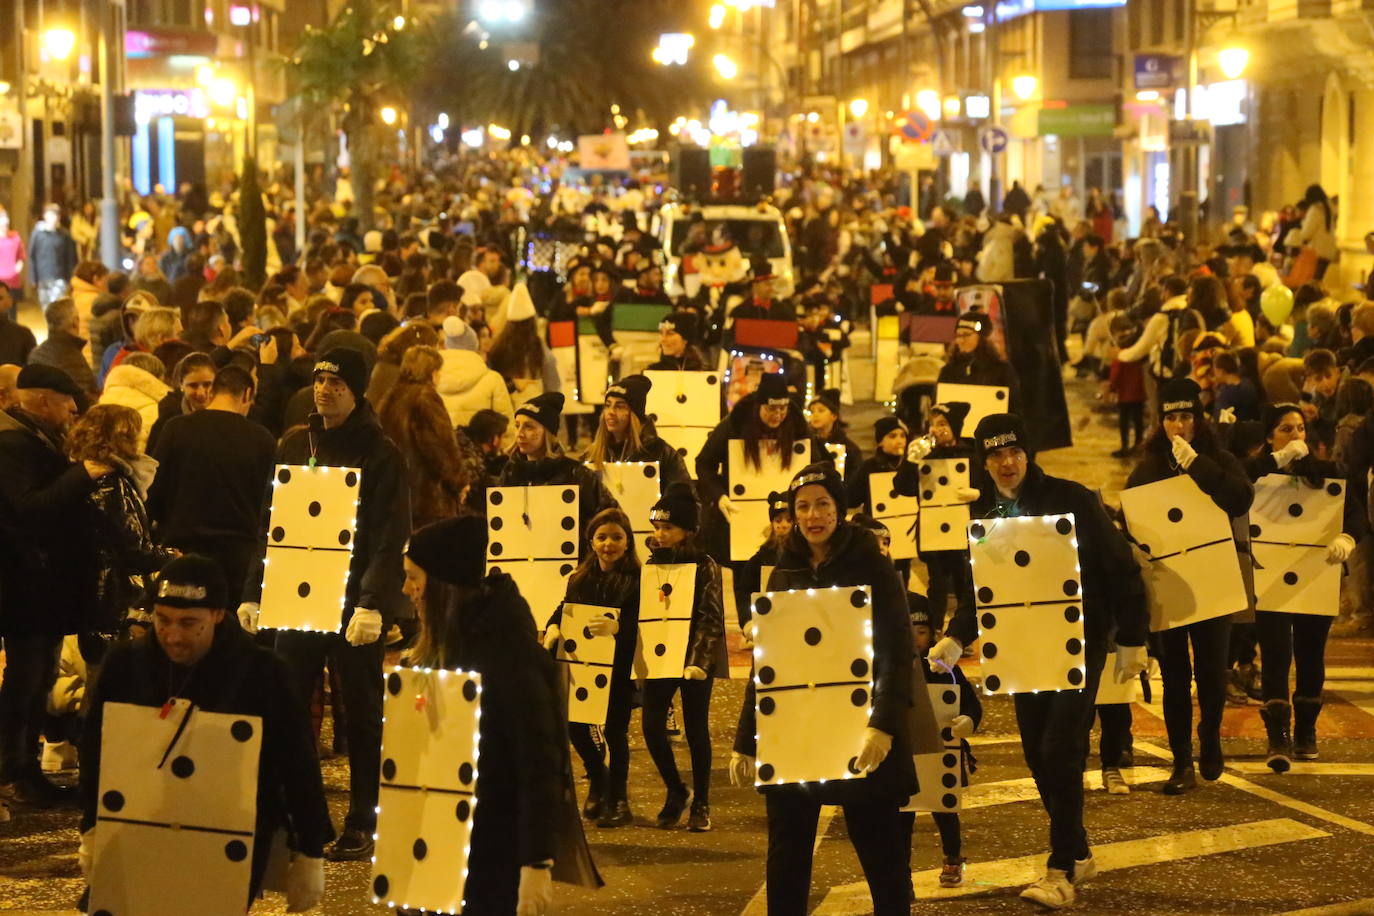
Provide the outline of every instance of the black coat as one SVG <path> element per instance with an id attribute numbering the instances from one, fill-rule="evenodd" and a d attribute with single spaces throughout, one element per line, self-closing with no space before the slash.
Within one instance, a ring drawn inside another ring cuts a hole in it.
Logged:
<path id="1" fill-rule="evenodd" d="M 650 371 L 668 371 L 672 370 L 705 371 L 711 368 L 694 344 L 690 343 L 684 353 L 679 356 L 668 356 L 660 353 L 660 358 L 646 368 Z"/>
<path id="2" fill-rule="evenodd" d="M 733 564 L 733 588 L 740 628 L 745 630 L 752 617 L 752 608 L 751 603 L 753 594 L 763 591 L 764 582 L 762 572 L 764 566 L 777 567 L 784 545 L 777 543 L 770 536 L 746 562 Z"/>
<path id="3" fill-rule="evenodd" d="M 91 529 L 72 522 L 85 516 L 87 499 L 96 486 L 82 465 L 71 462 L 63 452 L 59 436 L 16 407 L 0 416 L 0 635 L 73 634 L 83 631 L 96 617 L 96 556 Z"/>
<path id="4" fill-rule="evenodd" d="M 867 514 L 872 515 L 870 487 L 870 478 L 873 473 L 896 472 L 905 462 L 903 456 L 889 455 L 877 449 L 874 454 L 860 462 L 854 472 L 846 474 L 846 484 L 848 507 L 852 509 L 859 508 Z"/>
<path id="5" fill-rule="evenodd" d="M 532 461 L 518 452 L 507 461 L 493 486 L 507 487 L 520 486 L 577 486 L 579 491 L 579 510 L 580 556 L 585 555 L 587 527 L 591 519 L 603 509 L 620 507 L 599 475 L 585 465 L 565 455 L 552 455 Z"/>
<path id="6" fill-rule="evenodd" d="M 722 578 L 718 564 L 701 549 L 689 546 L 671 548 L 654 548 L 642 575 L 651 579 L 654 575 L 651 566 L 667 564 L 695 564 L 694 595 L 688 645 L 684 666 L 695 666 L 707 672 L 708 676 L 728 677 L 728 659 L 724 634 L 724 620 Z"/>
<path id="7" fill-rule="evenodd" d="M 81 751 L 82 832 L 95 825 L 98 803 L 104 704 L 112 701 L 160 708 L 171 697 L 184 697 L 206 712 L 261 716 L 263 729 L 259 761 L 253 881 L 256 888 L 266 867 L 271 837 L 278 828 L 287 828 L 290 848 L 308 856 L 319 857 L 334 834 L 325 798 L 309 712 L 284 662 L 272 652 L 256 645 L 250 636 L 225 622 L 220 625 L 210 652 L 191 670 L 171 663 L 153 635 L 114 645 L 106 657 L 88 701 Z"/>
<path id="8" fill-rule="evenodd" d="M 147 580 L 175 556 L 172 552 L 155 544 L 144 502 L 128 468 L 123 467 L 98 479 L 87 501 L 87 515 L 96 546 L 98 610 L 93 629 L 107 633 L 117 630 L 130 608 L 140 601 Z"/>
<path id="9" fill-rule="evenodd" d="M 28 363 L 52 366 L 62 370 L 72 379 L 81 390 L 92 396 L 99 391 L 94 373 L 86 357 L 87 341 L 66 331 L 60 331 L 51 334 L 29 354 Z"/>
<path id="10" fill-rule="evenodd" d="M 1246 475 L 1253 483 L 1270 474 L 1282 474 L 1300 478 L 1310 486 L 1320 487 L 1328 477 L 1345 480 L 1342 532 L 1349 535 L 1358 543 L 1371 530 L 1364 503 L 1356 489 L 1346 477 L 1344 470 L 1334 462 L 1318 459 L 1310 454 L 1289 464 L 1283 469 L 1278 468 L 1271 451 L 1245 462 Z"/>
<path id="11" fill-rule="evenodd" d="M 1076 482 L 1046 475 L 1039 466 L 1031 462 L 1017 500 L 1018 516 L 1073 514 L 1075 518 L 1086 645 L 1089 657 L 1104 658 L 1114 634 L 1116 644 L 1124 646 L 1144 646 L 1149 624 L 1143 576 L 1128 543 L 1108 515 L 1098 495 Z M 957 610 L 945 631 L 967 647 L 979 636 L 971 575 L 960 590 Z M 998 517 L 996 487 L 990 480 L 980 484 L 981 497 L 970 506 L 973 519 Z"/>
<path id="12" fill-rule="evenodd" d="M 364 399 L 341 425 L 318 434 L 307 428 L 290 433 L 279 445 L 276 459 L 278 464 L 305 465 L 313 457 L 319 466 L 360 468 L 361 478 L 357 526 L 341 625 L 346 625 L 357 607 L 376 610 L 389 618 L 407 605 L 401 589 L 404 582 L 403 551 L 411 530 L 410 503 L 403 458 L 395 445 L 386 437 L 370 404 Z M 250 569 L 245 585 L 244 601 L 260 601 L 263 570 L 259 561 Z M 260 542 L 265 556 L 267 521 L 265 517 Z M 263 502 L 270 514 L 270 497 Z"/>
<path id="13" fill-rule="evenodd" d="M 905 591 L 891 561 L 882 556 L 873 533 L 842 520 L 832 538 L 828 555 L 818 568 L 811 568 L 810 547 L 795 528 L 785 545 L 780 561 L 767 584 L 768 591 L 866 585 L 872 590 L 870 606 L 874 655 L 872 704 L 869 726 L 893 736 L 891 750 L 879 767 L 865 778 L 833 780 L 826 783 L 764 787 L 760 791 L 803 794 L 826 805 L 860 802 L 889 802 L 899 806 L 917 791 L 908 713 L 913 701 L 911 690 L 913 654 Z M 752 670 L 734 741 L 734 751 L 751 757 L 756 756 L 755 690 Z M 820 730 L 816 740 L 829 740 Z"/>
<path id="14" fill-rule="evenodd" d="M 619 610 L 619 626 L 616 634 L 612 676 L 615 681 L 633 677 L 632 667 L 638 638 L 638 624 L 640 600 L 640 569 L 603 571 L 594 556 L 588 566 L 573 573 L 569 579 L 564 602 L 614 608 Z M 548 626 L 562 627 L 563 604 L 562 602 L 547 621 Z"/>
<path id="15" fill-rule="evenodd" d="M 944 383 L 996 386 L 1008 388 L 1008 412 L 1017 413 L 1021 403 L 1018 377 L 1013 365 L 992 353 L 982 354 L 976 351 L 972 354 L 955 353 L 941 370 L 937 382 Z"/>

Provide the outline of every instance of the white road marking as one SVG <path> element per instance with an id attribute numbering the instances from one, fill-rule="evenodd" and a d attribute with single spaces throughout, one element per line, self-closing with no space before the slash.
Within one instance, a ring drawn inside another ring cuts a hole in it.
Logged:
<path id="1" fill-rule="evenodd" d="M 1374 763 L 1303 762 L 1295 760 L 1286 776 L 1374 776 Z M 1262 761 L 1227 761 L 1227 769 L 1243 775 L 1272 775 L 1271 769 Z"/>
<path id="2" fill-rule="evenodd" d="M 1289 911 L 1275 916 L 1369 916 L 1374 913 L 1374 898 L 1366 898 L 1347 902 Z"/>
<path id="3" fill-rule="evenodd" d="M 825 804 L 820 810 L 815 841 L 813 845 L 813 857 L 821 844 L 839 807 Z M 741 916 L 767 916 L 766 881 L 750 900 L 741 913 Z"/>
<path id="4" fill-rule="evenodd" d="M 1266 820 L 1125 841 L 1094 847 L 1094 856 L 1100 872 L 1161 864 L 1191 858 L 1284 843 L 1328 837 L 1329 833 L 1288 818 Z M 980 894 L 1027 885 L 1044 875 L 1045 854 L 1041 854 L 983 863 L 971 863 L 967 868 L 965 883 L 961 888 L 939 888 L 939 868 L 913 873 L 918 901 Z M 857 916 L 873 912 L 867 887 L 863 881 L 833 888 L 814 912 L 814 916 Z"/>

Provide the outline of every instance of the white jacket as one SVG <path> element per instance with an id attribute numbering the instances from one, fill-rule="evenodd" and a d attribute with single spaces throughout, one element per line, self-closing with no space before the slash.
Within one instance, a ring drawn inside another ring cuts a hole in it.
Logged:
<path id="1" fill-rule="evenodd" d="M 139 440 L 139 450 L 143 450 L 152 427 L 158 416 L 159 402 L 172 391 L 170 387 L 145 370 L 132 365 L 121 364 L 112 368 L 106 378 L 104 389 L 98 403 L 127 406 L 137 410 L 143 420 Z"/>
<path id="2" fill-rule="evenodd" d="M 1328 209 L 1323 205 L 1315 204 L 1308 208 L 1299 231 L 1299 241 L 1314 250 L 1318 258 L 1329 261 L 1335 260 L 1338 255 L 1338 246 L 1333 232 L 1336 222 L 1335 213 L 1330 213 L 1331 228 L 1327 226 Z"/>
<path id="3" fill-rule="evenodd" d="M 977 276 L 982 282 L 989 283 L 1009 281 L 1015 278 L 1014 261 L 1014 246 L 1016 231 L 1010 224 L 998 222 L 985 235 L 981 251 L 978 256 Z"/>
<path id="4" fill-rule="evenodd" d="M 441 351 L 443 362 L 440 368 L 436 387 L 454 427 L 466 425 L 479 409 L 492 409 L 513 420 L 514 408 L 503 377 L 489 368 L 479 354 L 470 350 L 449 349 Z"/>

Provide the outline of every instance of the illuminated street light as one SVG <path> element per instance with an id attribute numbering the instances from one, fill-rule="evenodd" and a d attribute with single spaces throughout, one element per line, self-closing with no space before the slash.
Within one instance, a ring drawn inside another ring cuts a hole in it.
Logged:
<path id="1" fill-rule="evenodd" d="M 436 123 L 442 130 L 447 130 L 450 125 L 450 119 L 447 113 L 441 112 L 436 119 Z"/>
<path id="2" fill-rule="evenodd" d="M 486 129 L 488 135 L 498 140 L 506 141 L 510 139 L 512 135 L 511 130 L 502 126 L 497 125 L 493 123 L 488 125 Z"/>
<path id="3" fill-rule="evenodd" d="M 915 99 L 915 106 L 931 120 L 939 120 L 941 116 L 942 105 L 939 93 L 933 89 L 924 89 L 917 92 Z"/>
<path id="4" fill-rule="evenodd" d="M 232 106 L 238 94 L 238 90 L 233 80 L 226 77 L 220 77 L 212 80 L 207 89 L 207 93 L 212 103 L 218 107 L 225 108 Z"/>
<path id="5" fill-rule="evenodd" d="M 856 119 L 864 117 L 868 111 L 869 107 L 868 100 L 861 98 L 856 98 L 850 101 L 848 108 L 851 115 Z"/>
<path id="6" fill-rule="evenodd" d="M 516 59 L 512 59 L 507 62 L 508 69 L 512 72 L 516 72 L 520 70 L 521 66 L 520 62 Z"/>
<path id="7" fill-rule="evenodd" d="M 1013 78 L 1011 82 L 1013 92 L 1017 98 L 1023 101 L 1027 100 L 1034 96 L 1038 89 L 1038 80 L 1035 76 L 1023 74 Z"/>
<path id="8" fill-rule="evenodd" d="M 195 72 L 195 76 L 196 84 L 202 88 L 207 88 L 214 82 L 214 68 L 207 64 L 203 64 L 196 67 Z"/>
<path id="9" fill-rule="evenodd" d="M 734 61 L 728 56 L 724 54 L 716 54 L 713 58 L 713 64 L 718 73 L 723 79 L 728 80 L 734 79 L 738 72 L 738 68 Z"/>
<path id="10" fill-rule="evenodd" d="M 523 20 L 529 11 L 527 3 L 522 0 L 483 0 L 478 9 L 479 18 L 486 22 L 496 24 L 517 23 Z"/>
<path id="11" fill-rule="evenodd" d="M 75 33 L 71 29 L 57 28 L 46 30 L 43 36 L 43 48 L 49 58 L 60 61 L 64 61 L 68 59 L 74 50 L 76 39 Z"/>
<path id="12" fill-rule="evenodd" d="M 664 65 L 685 65 L 688 61 L 690 49 L 695 45 L 695 37 L 690 33 L 665 33 L 660 35 L 658 45 L 653 51 L 651 56 L 655 62 Z"/>
<path id="13" fill-rule="evenodd" d="M 813 111 L 806 114 L 806 120 L 810 123 L 818 123 L 820 116 L 818 112 Z"/>
<path id="14" fill-rule="evenodd" d="M 719 29 L 723 25 L 727 10 L 723 4 L 716 3 L 711 7 L 708 16 L 708 24 L 711 29 Z"/>
<path id="15" fill-rule="evenodd" d="M 389 106 L 385 106 L 380 109 L 379 115 L 383 123 L 389 126 L 395 125 L 398 115 L 396 108 Z"/>
<path id="16" fill-rule="evenodd" d="M 229 16 L 230 24 L 236 27 L 242 28 L 250 25 L 252 21 L 252 10 L 248 6 L 238 5 L 230 5 Z"/>
<path id="17" fill-rule="evenodd" d="M 1239 47 L 1228 47 L 1218 52 L 1217 57 L 1218 64 L 1224 76 L 1228 79 L 1238 79 L 1244 72 L 1248 64 L 1250 54 L 1247 49 Z"/>
<path id="18" fill-rule="evenodd" d="M 945 117 L 952 119 L 959 117 L 961 110 L 961 102 L 958 96 L 951 95 L 945 98 L 943 104 Z"/>
<path id="19" fill-rule="evenodd" d="M 397 15 L 393 20 L 393 28 L 398 31 L 404 29 L 407 21 L 403 15 Z"/>

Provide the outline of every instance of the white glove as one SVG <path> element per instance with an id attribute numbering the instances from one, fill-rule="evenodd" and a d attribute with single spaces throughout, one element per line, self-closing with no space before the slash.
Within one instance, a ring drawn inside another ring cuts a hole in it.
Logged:
<path id="1" fill-rule="evenodd" d="M 1346 533 L 1341 533 L 1329 544 L 1327 554 L 1327 562 L 1333 565 L 1342 563 L 1349 558 L 1356 545 L 1354 539 Z"/>
<path id="2" fill-rule="evenodd" d="M 380 612 L 364 608 L 355 608 L 345 632 L 345 639 L 351 646 L 360 646 L 370 644 L 377 641 L 381 637 L 382 619 Z"/>
<path id="3" fill-rule="evenodd" d="M 1174 460 L 1185 472 L 1197 457 L 1195 449 L 1186 441 L 1179 436 L 1174 436 L 1172 440 L 1172 448 Z"/>
<path id="4" fill-rule="evenodd" d="M 926 436 L 922 436 L 911 440 L 908 446 L 906 456 L 907 461 L 914 463 L 922 460 L 929 455 L 933 448 L 933 443 L 930 437 Z"/>
<path id="5" fill-rule="evenodd" d="M 260 604 L 256 602 L 244 602 L 238 607 L 237 616 L 242 629 L 249 634 L 255 634 L 258 629 L 258 622 L 260 615 Z"/>
<path id="6" fill-rule="evenodd" d="M 1290 464 L 1307 456 L 1309 452 L 1306 442 L 1302 440 L 1293 440 L 1278 450 L 1273 452 L 1272 456 L 1278 468 L 1285 468 Z"/>
<path id="7" fill-rule="evenodd" d="M 587 628 L 595 637 L 613 636 L 617 634 L 619 630 L 619 624 L 617 619 L 604 616 L 593 617 L 588 623 Z"/>
<path id="8" fill-rule="evenodd" d="M 964 715 L 958 715 L 951 720 L 950 725 L 951 734 L 957 738 L 965 738 L 973 734 L 975 730 L 975 725 L 971 717 Z"/>
<path id="9" fill-rule="evenodd" d="M 956 489 L 955 495 L 958 500 L 963 503 L 972 503 L 979 499 L 981 493 L 979 489 L 972 487 L 961 487 Z"/>
<path id="10" fill-rule="evenodd" d="M 1237 419 L 1234 407 L 1226 407 L 1219 411 L 1217 418 L 1218 424 L 1231 424 L 1235 423 Z"/>
<path id="11" fill-rule="evenodd" d="M 93 828 L 81 834 L 78 852 L 78 863 L 83 877 L 89 879 L 91 875 L 93 859 Z"/>
<path id="12" fill-rule="evenodd" d="M 559 627 L 555 625 L 550 625 L 545 632 L 543 640 L 543 647 L 547 650 L 552 650 L 561 638 L 561 631 Z"/>
<path id="13" fill-rule="evenodd" d="M 1137 678 L 1140 674 L 1148 670 L 1149 664 L 1149 658 L 1146 646 L 1118 646 L 1114 674 L 1116 684 L 1126 684 Z"/>
<path id="14" fill-rule="evenodd" d="M 732 502 L 727 495 L 722 495 L 718 501 L 718 507 L 727 520 L 732 516 L 740 511 Z"/>
<path id="15" fill-rule="evenodd" d="M 604 301 L 599 301 L 590 306 L 589 312 L 593 315 L 601 315 L 611 303 Z"/>
<path id="16" fill-rule="evenodd" d="M 947 636 L 937 642 L 928 653 L 928 666 L 932 672 L 947 672 L 957 664 L 962 655 L 963 647 L 955 638 Z"/>
<path id="17" fill-rule="evenodd" d="M 752 649 L 754 645 L 751 631 L 751 627 L 747 626 L 741 630 L 741 644 L 744 649 Z"/>
<path id="18" fill-rule="evenodd" d="M 752 786 L 754 782 L 755 764 L 755 757 L 743 755 L 737 752 L 732 752 L 729 768 L 729 777 L 731 785 L 737 787 L 745 787 Z"/>
<path id="19" fill-rule="evenodd" d="M 516 916 L 544 916 L 551 911 L 553 900 L 553 886 L 551 868 L 527 866 L 521 866 Z"/>
<path id="20" fill-rule="evenodd" d="M 702 668 L 695 666 L 688 666 L 684 668 L 683 679 L 698 681 L 707 679 L 707 672 Z"/>
<path id="21" fill-rule="evenodd" d="M 893 739 L 891 735 L 878 729 L 867 727 L 864 732 L 861 744 L 857 756 L 856 766 L 859 772 L 870 773 L 877 769 L 891 749 Z"/>
<path id="22" fill-rule="evenodd" d="M 286 883 L 287 913 L 306 912 L 316 907 L 322 899 L 325 884 L 324 863 L 323 858 L 312 857 L 293 852 L 287 868 Z"/>

